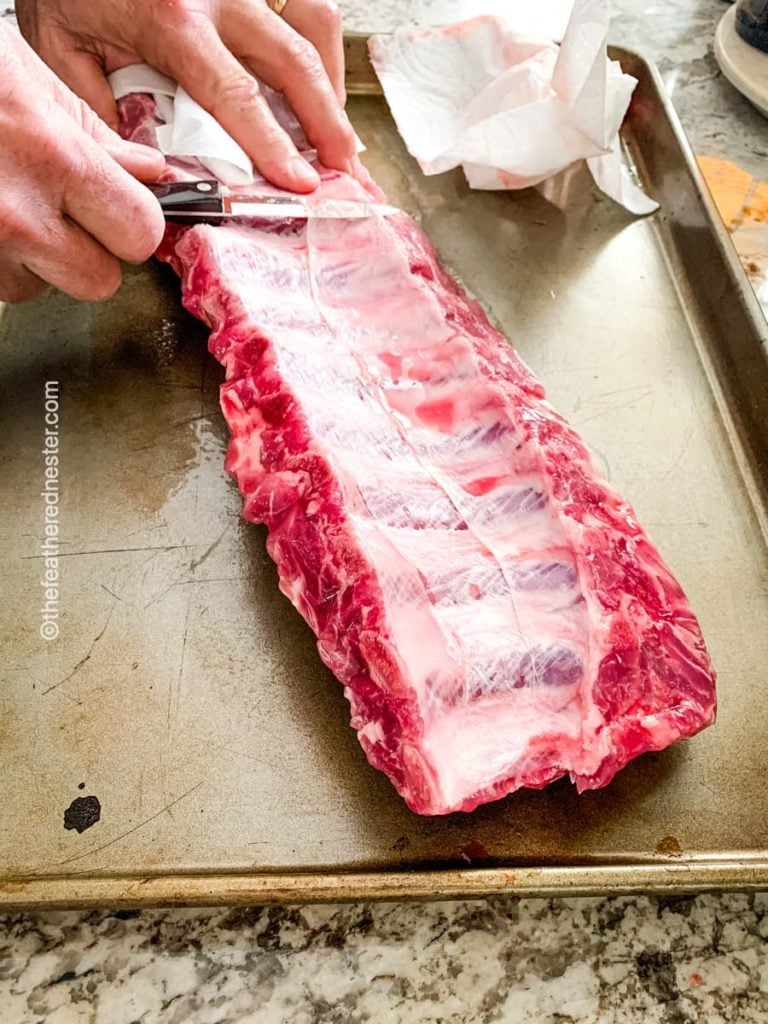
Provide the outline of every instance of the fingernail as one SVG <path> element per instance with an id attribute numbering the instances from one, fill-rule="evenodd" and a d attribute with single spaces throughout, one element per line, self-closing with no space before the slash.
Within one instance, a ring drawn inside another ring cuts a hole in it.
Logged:
<path id="1" fill-rule="evenodd" d="M 319 185 L 320 179 L 316 171 L 305 160 L 300 157 L 296 157 L 291 160 L 290 169 L 294 176 L 306 184 L 315 187 Z"/>

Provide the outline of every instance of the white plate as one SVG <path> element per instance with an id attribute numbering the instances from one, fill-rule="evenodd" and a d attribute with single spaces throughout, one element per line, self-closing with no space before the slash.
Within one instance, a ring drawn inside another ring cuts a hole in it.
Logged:
<path id="1" fill-rule="evenodd" d="M 768 54 L 750 45 L 738 35 L 736 30 L 734 5 L 727 11 L 718 24 L 715 37 L 715 56 L 725 77 L 764 114 L 768 117 Z"/>

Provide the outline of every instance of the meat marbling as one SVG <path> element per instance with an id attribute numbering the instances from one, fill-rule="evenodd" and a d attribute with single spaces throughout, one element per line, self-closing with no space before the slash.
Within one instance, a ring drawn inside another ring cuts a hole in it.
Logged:
<path id="1" fill-rule="evenodd" d="M 280 586 L 313 629 L 321 657 L 344 686 L 356 732 L 371 764 L 386 773 L 412 809 L 422 815 L 466 811 L 523 787 L 539 788 L 568 773 L 580 791 L 603 786 L 632 758 L 696 733 L 715 719 L 714 675 L 697 622 L 680 587 L 624 500 L 599 475 L 580 437 L 545 400 L 544 390 L 482 310 L 442 268 L 428 240 L 414 222 L 402 214 L 356 221 L 287 222 L 170 228 L 159 254 L 181 275 L 184 305 L 212 328 L 209 348 L 227 371 L 220 402 L 232 435 L 226 464 L 243 494 L 245 518 L 268 525 L 268 551 L 279 568 Z M 121 104 L 125 134 L 150 141 L 153 123 L 151 100 L 133 96 Z M 348 176 L 324 172 L 320 196 L 370 199 L 370 191 Z"/>

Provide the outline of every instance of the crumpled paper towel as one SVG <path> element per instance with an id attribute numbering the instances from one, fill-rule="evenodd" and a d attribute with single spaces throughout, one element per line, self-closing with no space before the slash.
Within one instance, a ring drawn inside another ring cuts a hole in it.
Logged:
<path id="1" fill-rule="evenodd" d="M 246 153 L 212 116 L 190 97 L 186 91 L 172 80 L 147 64 L 136 64 L 121 69 L 109 75 L 109 82 L 116 100 L 132 93 L 145 93 L 153 95 L 158 116 L 165 122 L 156 129 L 158 144 L 164 155 L 184 159 L 198 159 L 212 175 L 228 186 L 248 185 L 254 182 L 253 164 Z"/>
<path id="2" fill-rule="evenodd" d="M 606 39 L 609 21 L 609 0 L 576 0 L 562 43 L 526 38 L 515 33 L 513 13 L 504 19 L 488 15 L 437 29 L 403 31 L 391 36 L 373 36 L 370 48 L 371 58 L 400 133 L 408 149 L 426 174 L 440 173 L 461 165 L 472 189 L 518 189 L 536 184 L 584 158 L 599 188 L 634 214 L 648 214 L 659 206 L 636 186 L 622 161 L 618 132 L 637 81 L 606 56 Z"/>

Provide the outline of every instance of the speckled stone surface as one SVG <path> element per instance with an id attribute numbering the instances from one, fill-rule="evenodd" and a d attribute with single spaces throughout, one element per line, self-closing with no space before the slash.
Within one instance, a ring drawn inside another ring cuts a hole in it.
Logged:
<path id="1" fill-rule="evenodd" d="M 185 912 L 56 913 L 6 918 L 0 941 L 0 1020 L 5 1024 L 283 1024 L 417 1024 L 703 1024 L 763 1024 L 768 1018 L 768 896 L 710 898 L 520 901 L 512 899 L 449 903 L 357 905 Z"/>
<path id="2" fill-rule="evenodd" d="M 298 1024 L 417 1024 L 724 1024 L 764 1024 L 768 1017 L 768 895 L 687 898 L 536 901 L 511 899 L 450 903 L 365 905 L 206 911 L 54 913 L 0 917 L 0 1024 Z M 768 151 L 768 123 L 719 76 L 712 54 L 713 29 L 725 6 L 718 0 L 618 0 L 613 39 L 644 50 L 658 62 L 697 152 L 728 156 L 756 174 L 765 174 Z M 383 31 L 399 24 L 464 16 L 484 9 L 483 0 L 341 0 L 351 28 Z"/>

